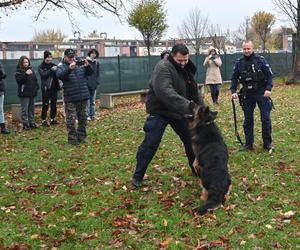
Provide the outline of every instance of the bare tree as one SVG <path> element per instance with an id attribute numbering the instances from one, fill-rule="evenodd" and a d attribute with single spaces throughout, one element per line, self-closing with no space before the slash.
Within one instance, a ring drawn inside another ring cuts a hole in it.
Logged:
<path id="1" fill-rule="evenodd" d="M 61 9 L 66 12 L 71 23 L 73 27 L 78 28 L 77 20 L 73 12 L 74 10 L 79 11 L 86 16 L 91 16 L 100 17 L 103 11 L 109 12 L 117 16 L 120 16 L 120 10 L 124 9 L 125 3 L 130 3 L 132 0 L 0 0 L 0 11 L 6 14 L 6 15 L 18 9 L 23 8 L 28 9 L 32 9 L 36 10 L 35 20 L 38 20 L 44 11 Z"/>
<path id="2" fill-rule="evenodd" d="M 234 33 L 233 31 L 233 37 L 235 41 L 236 44 L 241 45 L 243 41 L 251 39 L 252 41 L 253 37 L 253 31 L 250 27 L 250 18 L 248 17 L 246 17 L 240 24 L 238 28 Z"/>
<path id="3" fill-rule="evenodd" d="M 211 25 L 208 32 L 210 37 L 213 42 L 214 47 L 220 50 L 225 50 L 225 43 L 229 41 L 230 39 L 230 30 L 228 29 L 223 29 L 221 25 L 217 24 L 218 25 Z"/>
<path id="4" fill-rule="evenodd" d="M 190 11 L 188 15 L 183 21 L 180 27 L 178 28 L 179 36 L 183 39 L 187 40 L 192 44 L 196 54 L 199 54 L 201 45 L 205 39 L 208 33 L 209 23 L 208 17 L 203 16 L 199 8 L 195 8 Z"/>
<path id="5" fill-rule="evenodd" d="M 300 15 L 299 4 L 300 0 L 273 0 L 273 2 L 278 9 L 280 13 L 286 16 L 290 21 L 293 25 L 296 31 L 295 40 L 294 39 L 295 47 L 295 54 L 294 58 L 292 75 L 292 79 L 289 80 L 285 83 L 289 84 L 293 83 L 300 79 L 300 29 L 299 25 Z"/>

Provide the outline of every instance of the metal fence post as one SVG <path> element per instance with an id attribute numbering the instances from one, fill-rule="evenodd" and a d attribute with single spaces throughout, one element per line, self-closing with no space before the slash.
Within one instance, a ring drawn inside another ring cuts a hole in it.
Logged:
<path id="1" fill-rule="evenodd" d="M 225 51 L 224 53 L 224 58 L 225 68 L 224 66 L 225 70 L 224 79 L 228 80 L 227 79 L 227 55 Z"/>
<path id="2" fill-rule="evenodd" d="M 122 88 L 121 81 L 121 74 L 120 61 L 120 57 L 118 53 L 117 57 L 118 59 L 118 76 L 119 86 L 119 90 L 118 91 L 120 92 Z"/>

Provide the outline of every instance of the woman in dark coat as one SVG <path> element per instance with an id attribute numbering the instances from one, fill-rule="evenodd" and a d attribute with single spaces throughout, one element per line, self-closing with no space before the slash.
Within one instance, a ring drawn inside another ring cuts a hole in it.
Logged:
<path id="1" fill-rule="evenodd" d="M 52 54 L 48 51 L 44 51 L 44 59 L 42 63 L 40 64 L 38 69 L 41 79 L 42 102 L 43 103 L 42 108 L 41 116 L 42 122 L 42 126 L 49 126 L 49 124 L 47 120 L 47 114 L 49 106 L 49 103 L 51 103 L 50 108 L 50 124 L 53 125 L 57 124 L 56 116 L 57 114 L 57 93 L 60 89 L 58 80 L 56 76 L 56 73 L 57 65 L 52 62 Z"/>
<path id="2" fill-rule="evenodd" d="M 38 82 L 35 74 L 30 64 L 30 60 L 25 56 L 21 56 L 18 63 L 15 75 L 15 78 L 18 85 L 18 95 L 20 99 L 21 107 L 21 117 L 23 125 L 23 129 L 37 128 L 35 121 L 34 113 L 35 105 L 35 97 L 37 96 L 37 92 L 39 88 Z"/>
<path id="3" fill-rule="evenodd" d="M 91 120 L 95 118 L 96 108 L 95 104 L 96 100 L 96 91 L 99 84 L 99 61 L 98 63 L 99 52 L 95 49 L 91 49 L 88 53 L 87 59 L 93 70 L 93 74 L 88 76 L 88 87 L 90 95 L 88 105 L 87 120 Z"/>

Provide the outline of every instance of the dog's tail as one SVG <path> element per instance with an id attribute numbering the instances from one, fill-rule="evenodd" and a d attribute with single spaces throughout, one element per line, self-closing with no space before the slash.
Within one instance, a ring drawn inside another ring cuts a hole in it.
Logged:
<path id="1" fill-rule="evenodd" d="M 225 196 L 227 193 L 231 184 L 230 176 L 229 178 L 225 178 L 221 180 L 214 180 L 212 184 L 211 182 L 210 188 L 206 191 L 208 191 L 208 198 L 204 205 L 202 206 L 198 209 L 198 214 L 203 215 L 212 210 L 216 209 L 223 204 Z"/>

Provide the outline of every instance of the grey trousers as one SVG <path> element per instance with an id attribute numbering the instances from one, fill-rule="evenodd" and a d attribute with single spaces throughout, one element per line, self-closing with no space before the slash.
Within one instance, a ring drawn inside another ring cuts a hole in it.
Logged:
<path id="1" fill-rule="evenodd" d="M 23 125 L 25 125 L 29 126 L 34 124 L 35 122 L 34 116 L 35 102 L 35 97 L 18 97 L 20 98 L 21 108 L 21 118 Z"/>

